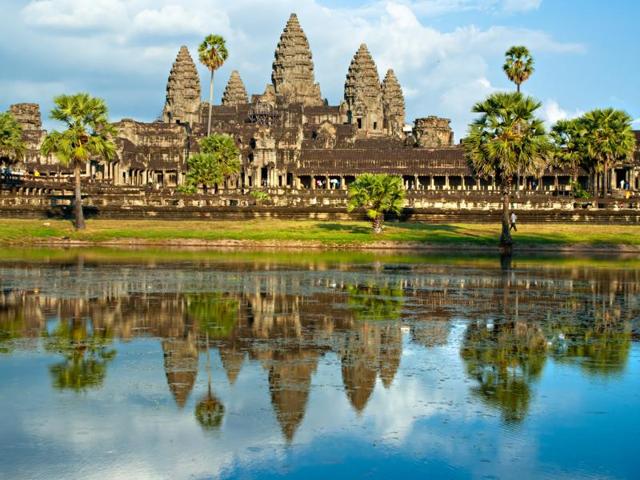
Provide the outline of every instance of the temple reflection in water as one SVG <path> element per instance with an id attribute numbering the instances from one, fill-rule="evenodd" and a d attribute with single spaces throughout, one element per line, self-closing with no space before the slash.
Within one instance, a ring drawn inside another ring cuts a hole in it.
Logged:
<path id="1" fill-rule="evenodd" d="M 206 395 L 193 399 L 195 417 L 205 430 L 216 430 L 224 423 L 225 405 L 216 395 L 216 384 L 226 381 L 233 387 L 247 361 L 261 365 L 268 382 L 271 404 L 285 440 L 291 442 L 305 415 L 319 361 L 329 353 L 338 358 L 344 393 L 355 412 L 362 413 L 376 388 L 391 389 L 408 342 L 429 349 L 453 344 L 451 329 L 457 323 L 465 327 L 457 342 L 472 394 L 501 414 L 505 423 L 520 423 L 528 414 L 535 383 L 542 377 L 548 359 L 580 368 L 587 374 L 607 377 L 624 372 L 634 335 L 638 335 L 640 272 L 636 270 L 570 268 L 525 270 L 469 269 L 432 265 L 427 268 L 377 265 L 354 268 L 310 264 L 298 269 L 281 268 L 276 264 L 207 264 L 189 268 L 166 265 L 119 266 L 89 264 L 80 257 L 73 263 L 27 265 L 7 264 L 1 265 L 0 322 L 0 350 L 4 355 L 20 349 L 43 349 L 56 354 L 57 360 L 48 367 L 52 387 L 80 392 L 101 387 L 122 343 L 145 337 L 160 341 L 167 384 L 177 407 L 186 408 L 199 375 L 209 375 Z M 218 354 L 227 378 L 211 377 L 211 356 Z"/>

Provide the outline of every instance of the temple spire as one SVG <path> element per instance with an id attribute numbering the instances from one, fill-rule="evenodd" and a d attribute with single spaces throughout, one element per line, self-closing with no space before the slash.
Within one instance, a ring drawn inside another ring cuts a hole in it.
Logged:
<path id="1" fill-rule="evenodd" d="M 382 92 L 384 116 L 384 126 L 387 134 L 395 136 L 402 137 L 405 120 L 405 104 L 402 89 L 396 76 L 393 70 L 389 69 L 382 84 Z"/>
<path id="2" fill-rule="evenodd" d="M 234 106 L 248 103 L 248 95 L 246 89 L 238 71 L 234 70 L 231 74 L 222 98 L 222 104 L 226 106 Z"/>
<path id="3" fill-rule="evenodd" d="M 346 79 L 344 96 L 347 109 L 347 118 L 349 123 L 357 124 L 359 133 L 366 136 L 383 134 L 383 113 L 382 90 L 376 65 L 366 45 L 361 44 L 350 64 Z"/>
<path id="4" fill-rule="evenodd" d="M 318 106 L 323 104 L 319 86 L 315 81 L 312 55 L 307 38 L 301 27 L 296 14 L 292 13 L 282 33 L 275 52 L 275 58 L 273 64 L 272 81 L 277 97 L 288 103 L 301 103 L 306 106 Z"/>
<path id="5" fill-rule="evenodd" d="M 197 70 L 187 47 L 183 45 L 180 49 L 169 75 L 166 90 L 166 100 L 163 112 L 163 121 L 169 123 L 187 123 L 192 124 L 198 121 L 198 117 L 201 100 L 200 82 Z"/>

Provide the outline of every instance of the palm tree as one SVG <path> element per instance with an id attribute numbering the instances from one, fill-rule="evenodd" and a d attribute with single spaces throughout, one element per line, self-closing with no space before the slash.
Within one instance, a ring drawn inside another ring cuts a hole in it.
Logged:
<path id="1" fill-rule="evenodd" d="M 349 195 L 348 212 L 361 208 L 365 209 L 368 217 L 372 220 L 373 231 L 377 234 L 382 232 L 382 227 L 385 212 L 401 213 L 404 203 L 404 191 L 401 177 L 382 174 L 363 174 L 356 179 L 349 187 Z"/>
<path id="2" fill-rule="evenodd" d="M 591 171 L 595 172 L 594 192 L 597 197 L 598 185 L 597 177 L 599 173 L 603 175 L 602 190 L 603 197 L 607 195 L 610 181 L 610 170 L 617 162 L 632 158 L 635 150 L 635 137 L 631 127 L 632 119 L 626 112 L 610 108 L 593 110 L 585 114 L 580 120 L 584 133 L 584 152 L 586 156 L 585 160 Z"/>
<path id="3" fill-rule="evenodd" d="M 207 136 L 211 135 L 211 122 L 214 84 L 214 72 L 222 66 L 228 57 L 225 39 L 221 35 L 209 34 L 204 40 L 199 47 L 199 59 L 201 63 L 207 67 L 211 74 L 210 79 L 209 104 L 208 119 Z"/>
<path id="4" fill-rule="evenodd" d="M 586 194 L 582 188 L 577 182 L 578 171 L 580 167 L 588 168 L 584 161 L 586 157 L 586 145 L 584 131 L 583 122 L 579 119 L 560 120 L 551 128 L 551 138 L 553 146 L 554 166 L 571 170 L 573 178 L 573 185 L 574 195 L 580 191 Z"/>
<path id="5" fill-rule="evenodd" d="M 200 152 L 190 156 L 187 161 L 188 171 L 184 186 L 180 190 L 186 193 L 196 193 L 198 185 L 204 185 L 205 189 L 211 185 L 218 185 L 224 182 L 227 178 L 240 172 L 241 165 L 240 158 L 240 152 L 234 140 L 231 136 L 223 134 L 214 134 L 203 139 L 200 143 Z"/>
<path id="6" fill-rule="evenodd" d="M 116 133 L 115 129 L 108 121 L 108 110 L 104 100 L 92 97 L 84 92 L 72 95 L 61 95 L 54 98 L 55 108 L 51 111 L 50 118 L 64 123 L 68 128 L 63 132 L 53 131 L 47 135 L 41 147 L 41 151 L 45 155 L 53 154 L 63 166 L 70 166 L 74 167 L 75 185 L 75 195 L 74 208 L 76 229 L 85 229 L 85 223 L 82 209 L 81 186 L 81 167 L 90 159 L 96 157 L 110 162 L 115 156 L 115 145 L 112 140 Z"/>
<path id="7" fill-rule="evenodd" d="M 10 112 L 0 113 L 0 162 L 12 162 L 20 160 L 23 156 L 25 152 L 25 144 L 22 135 L 22 127 Z"/>
<path id="8" fill-rule="evenodd" d="M 519 93 L 494 93 L 485 100 L 474 105 L 472 111 L 482 115 L 470 125 L 468 136 L 463 142 L 467 158 L 476 174 L 482 177 L 495 177 L 500 185 L 502 200 L 502 232 L 500 238 L 500 246 L 504 254 L 510 254 L 513 242 L 509 231 L 510 227 L 509 217 L 513 178 L 518 172 L 530 174 L 540 171 L 546 163 L 551 147 L 542 121 L 535 117 L 536 110 L 541 106 L 540 102 Z"/>
<path id="9" fill-rule="evenodd" d="M 534 73 L 534 61 L 528 49 L 523 46 L 513 46 L 505 53 L 505 62 L 503 66 L 503 69 L 507 76 L 517 87 L 517 92 L 520 92 L 520 85 L 524 82 Z"/>

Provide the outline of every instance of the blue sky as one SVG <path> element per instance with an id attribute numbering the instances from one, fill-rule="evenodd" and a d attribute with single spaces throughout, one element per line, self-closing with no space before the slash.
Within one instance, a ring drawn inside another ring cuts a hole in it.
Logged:
<path id="1" fill-rule="evenodd" d="M 342 100 L 344 80 L 349 63 L 360 42 L 367 42 L 383 78 L 387 68 L 394 68 L 406 94 L 407 120 L 434 114 L 451 118 L 458 139 L 471 119 L 471 105 L 493 91 L 512 88 L 501 71 L 504 50 L 513 44 L 527 44 L 536 59 L 536 72 L 523 89 L 543 102 L 541 116 L 550 122 L 597 107 L 612 106 L 626 110 L 635 119 L 640 118 L 640 44 L 637 37 L 640 2 L 625 0 L 605 2 L 590 0 L 399 0 L 377 2 L 324 0 L 233 0 L 5 0 L 0 24 L 4 41 L 0 43 L 0 111 L 17 102 L 39 102 L 45 117 L 51 106 L 51 99 L 55 94 L 85 91 L 107 99 L 113 119 L 128 117 L 150 122 L 162 111 L 167 74 L 181 44 L 187 44 L 194 55 L 199 41 L 208 32 L 222 33 L 227 39 L 231 56 L 217 76 L 216 97 L 220 96 L 232 69 L 238 69 L 250 93 L 261 93 L 270 78 L 273 51 L 290 12 L 296 11 L 309 40 L 322 93 L 334 105 Z M 207 82 L 204 68 L 200 68 L 202 81 Z"/>

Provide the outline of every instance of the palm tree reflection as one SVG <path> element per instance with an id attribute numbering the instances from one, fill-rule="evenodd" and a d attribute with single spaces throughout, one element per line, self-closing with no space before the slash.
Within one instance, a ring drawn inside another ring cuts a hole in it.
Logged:
<path id="1" fill-rule="evenodd" d="M 116 356 L 116 350 L 108 348 L 112 340 L 110 332 L 105 329 L 98 331 L 92 329 L 89 321 L 73 319 L 74 320 L 61 320 L 51 334 L 45 333 L 45 349 L 48 351 L 63 354 L 64 360 L 49 367 L 54 387 L 58 389 L 68 389 L 76 391 L 82 391 L 92 388 L 99 388 L 103 383 L 106 376 L 107 365 Z"/>

